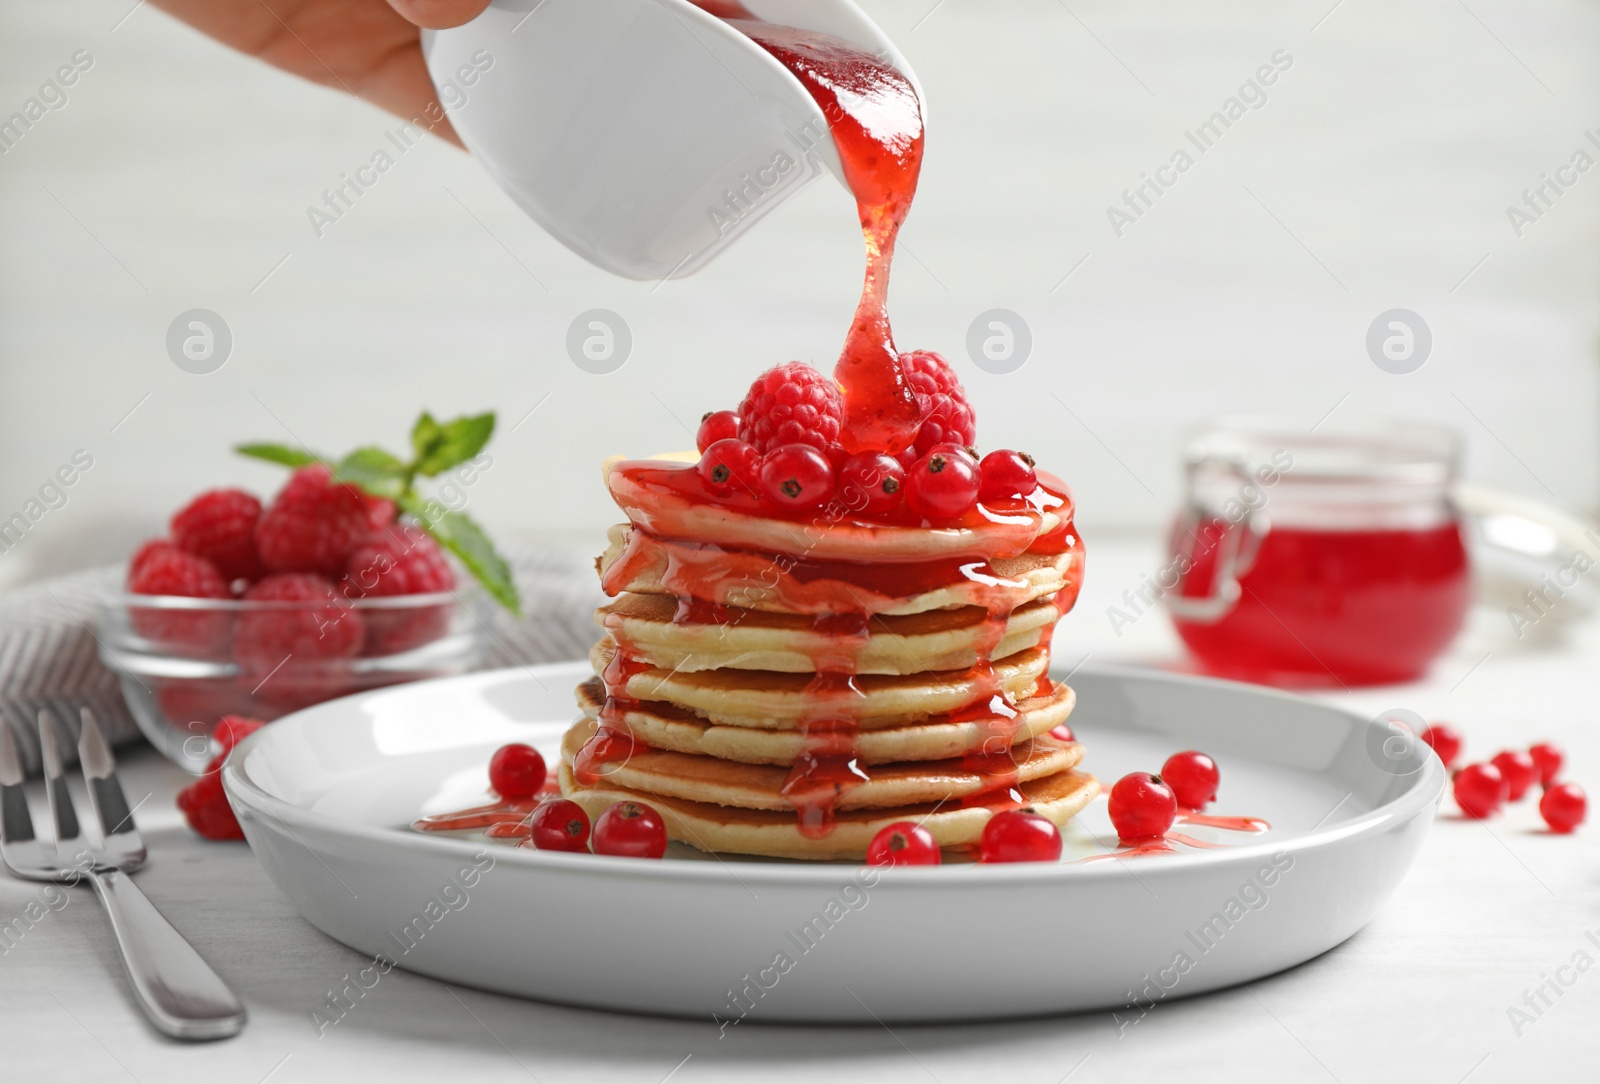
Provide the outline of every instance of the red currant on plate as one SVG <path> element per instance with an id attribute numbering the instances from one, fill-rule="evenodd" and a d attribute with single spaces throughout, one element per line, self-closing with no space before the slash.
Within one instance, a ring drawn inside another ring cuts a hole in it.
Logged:
<path id="1" fill-rule="evenodd" d="M 527 744 L 514 743 L 501 747 L 493 756 L 489 764 L 490 785 L 501 798 L 512 801 L 531 798 L 543 788 L 547 775 L 546 762 L 539 752 Z"/>
<path id="2" fill-rule="evenodd" d="M 1174 754 L 1166 760 L 1159 777 L 1166 782 L 1180 807 L 1198 811 L 1215 799 L 1220 779 L 1220 773 L 1213 759 L 1201 752 L 1191 750 Z"/>
<path id="3" fill-rule="evenodd" d="M 721 440 L 738 438 L 740 423 L 739 417 L 735 412 L 725 410 L 705 413 L 697 432 L 696 441 L 697 450 L 703 453 L 712 445 Z"/>
<path id="4" fill-rule="evenodd" d="M 839 470 L 839 494 L 844 503 L 853 511 L 870 515 L 881 515 L 897 508 L 902 501 L 906 470 L 895 457 L 882 453 L 860 453 L 847 459 Z"/>
<path id="5" fill-rule="evenodd" d="M 924 827 L 911 821 L 901 821 L 889 825 L 879 831 L 870 842 L 866 854 L 866 863 L 871 866 L 914 865 L 940 865 L 942 858 L 940 847 L 931 833 Z"/>
<path id="6" fill-rule="evenodd" d="M 588 816 L 581 806 L 569 799 L 552 799 L 541 804 L 534 812 L 531 819 L 531 842 L 536 849 L 572 852 L 587 852 L 591 826 Z"/>
<path id="7" fill-rule="evenodd" d="M 1463 814 L 1472 819 L 1484 819 L 1496 813 L 1508 797 L 1508 785 L 1500 769 L 1492 763 L 1470 764 L 1456 773 L 1453 782 L 1453 795 Z"/>
<path id="8" fill-rule="evenodd" d="M 1545 786 L 1549 786 L 1559 774 L 1565 760 L 1564 751 L 1557 745 L 1547 741 L 1531 746 L 1528 751 L 1539 771 L 1539 782 Z"/>
<path id="9" fill-rule="evenodd" d="M 980 464 L 980 484 L 979 499 L 986 502 L 1022 498 L 1032 494 L 1038 486 L 1034 459 L 1025 453 L 1008 450 L 996 450 L 983 457 Z"/>
<path id="10" fill-rule="evenodd" d="M 1518 750 L 1506 750 L 1496 755 L 1491 761 L 1500 771 L 1506 782 L 1508 799 L 1514 802 L 1520 800 L 1539 776 L 1539 768 L 1529 753 Z"/>
<path id="11" fill-rule="evenodd" d="M 1059 861 L 1062 851 L 1062 839 L 1057 827 L 1044 817 L 1026 810 L 1008 810 L 995 814 L 986 824 L 980 840 L 979 855 L 982 863 L 1045 862 Z"/>
<path id="12" fill-rule="evenodd" d="M 664 855 L 667 844 L 667 835 L 664 823 L 659 813 L 647 804 L 623 800 L 607 808 L 594 823 L 592 835 L 592 849 L 597 854 L 626 857 L 659 859 Z"/>
<path id="13" fill-rule="evenodd" d="M 938 520 L 957 518 L 974 507 L 979 493 L 978 462 L 972 454 L 955 445 L 938 445 L 910 469 L 906 482 L 905 502 L 912 511 L 926 518 Z"/>
<path id="14" fill-rule="evenodd" d="M 760 470 L 760 455 L 754 447 L 743 441 L 730 438 L 717 441 L 705 450 L 697 466 L 698 473 L 707 487 L 716 493 L 726 493 L 736 490 L 756 494 Z"/>
<path id="15" fill-rule="evenodd" d="M 763 458 L 760 473 L 762 489 L 767 497 L 781 506 L 803 509 L 819 507 L 834 495 L 836 484 L 835 474 L 832 465 L 822 451 L 808 444 L 793 443 L 779 446 Z"/>
<path id="16" fill-rule="evenodd" d="M 1421 735 L 1421 739 L 1433 749 L 1447 769 L 1452 768 L 1460 754 L 1463 744 L 1462 735 L 1451 725 L 1444 723 L 1436 723 L 1427 727 Z"/>
<path id="17" fill-rule="evenodd" d="M 1568 782 L 1553 785 L 1545 790 L 1539 804 L 1539 812 L 1553 833 L 1564 834 L 1572 832 L 1585 819 L 1587 807 L 1586 793 L 1577 784 Z"/>
<path id="18" fill-rule="evenodd" d="M 1108 803 L 1108 813 L 1121 841 L 1132 842 L 1163 837 L 1176 820 L 1177 802 L 1173 791 L 1161 777 L 1144 772 L 1135 772 L 1124 776 L 1113 786 Z"/>

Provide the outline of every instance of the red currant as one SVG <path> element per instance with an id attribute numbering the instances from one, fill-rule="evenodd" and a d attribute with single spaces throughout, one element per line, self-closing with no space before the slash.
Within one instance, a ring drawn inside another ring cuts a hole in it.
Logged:
<path id="1" fill-rule="evenodd" d="M 996 450 L 985 456 L 980 463 L 980 483 L 979 499 L 985 502 L 1021 498 L 1033 493 L 1038 486 L 1034 459 L 1025 453 L 1008 450 Z"/>
<path id="2" fill-rule="evenodd" d="M 1073 732 L 1069 726 L 1065 724 L 1061 724 L 1051 729 L 1049 733 L 1051 737 L 1055 738 L 1061 741 L 1072 742 L 1076 740 Z"/>
<path id="3" fill-rule="evenodd" d="M 587 852 L 591 826 L 588 816 L 581 806 L 569 799 L 553 799 L 540 804 L 531 817 L 531 840 L 536 849 L 573 852 Z"/>
<path id="4" fill-rule="evenodd" d="M 1564 834 L 1572 832 L 1586 817 L 1587 803 L 1586 794 L 1578 784 L 1568 782 L 1556 784 L 1546 789 L 1539 803 L 1539 812 L 1553 833 Z"/>
<path id="5" fill-rule="evenodd" d="M 1496 755 L 1491 761 L 1500 771 L 1506 782 L 1508 800 L 1514 802 L 1520 800 L 1531 786 L 1539 777 L 1539 768 L 1529 753 L 1518 750 L 1506 750 Z"/>
<path id="6" fill-rule="evenodd" d="M 979 490 L 978 464 L 975 457 L 965 450 L 953 445 L 938 445 L 910 469 L 906 481 L 905 501 L 910 510 L 926 518 L 938 520 L 957 518 L 974 507 Z"/>
<path id="7" fill-rule="evenodd" d="M 1544 741 L 1531 747 L 1528 752 L 1539 770 L 1539 781 L 1546 786 L 1552 783 L 1559 774 L 1565 759 L 1564 752 L 1560 746 Z"/>
<path id="8" fill-rule="evenodd" d="M 1062 838 L 1056 826 L 1044 817 L 1026 810 L 1007 810 L 993 815 L 984 827 L 979 846 L 980 861 L 984 863 L 1035 862 L 1059 861 L 1062 851 Z"/>
<path id="9" fill-rule="evenodd" d="M 889 825 L 879 831 L 871 841 L 866 853 L 866 864 L 873 866 L 910 865 L 940 865 L 942 858 L 940 847 L 931 833 L 924 827 L 911 821 L 901 821 Z"/>
<path id="10" fill-rule="evenodd" d="M 1456 773 L 1453 783 L 1453 795 L 1463 814 L 1472 819 L 1484 819 L 1496 813 L 1507 798 L 1508 786 L 1500 769 L 1491 763 L 1470 764 Z"/>
<path id="11" fill-rule="evenodd" d="M 593 824 L 592 847 L 596 854 L 616 856 L 659 859 L 664 855 L 667 844 L 667 834 L 663 820 L 657 811 L 644 803 L 623 800 L 607 808 Z"/>
<path id="12" fill-rule="evenodd" d="M 697 467 L 701 479 L 714 493 L 725 493 L 736 490 L 756 494 L 760 470 L 760 455 L 752 445 L 736 439 L 728 438 L 717 441 L 709 446 L 702 455 Z"/>
<path id="13" fill-rule="evenodd" d="M 1130 842 L 1163 837 L 1172 826 L 1176 818 L 1177 802 L 1172 789 L 1158 776 L 1143 772 L 1135 772 L 1124 776 L 1112 787 L 1107 810 L 1121 841 Z"/>
<path id="14" fill-rule="evenodd" d="M 811 445 L 795 443 L 778 446 L 763 458 L 760 474 L 763 492 L 778 505 L 793 508 L 816 508 L 831 498 L 835 491 L 835 475 L 832 465 L 822 451 Z"/>
<path id="15" fill-rule="evenodd" d="M 734 411 L 707 412 L 703 417 L 696 436 L 697 450 L 703 453 L 712 445 L 721 440 L 738 438 L 740 418 Z"/>
<path id="16" fill-rule="evenodd" d="M 501 747 L 493 756 L 489 764 L 489 778 L 491 787 L 501 798 L 511 801 L 533 798 L 543 787 L 547 777 L 546 761 L 537 750 L 525 744 L 514 743 Z"/>
<path id="17" fill-rule="evenodd" d="M 1446 723 L 1436 723 L 1427 727 L 1421 735 L 1422 740 L 1432 748 L 1447 769 L 1452 768 L 1460 754 L 1463 744 L 1462 735 L 1452 726 Z"/>
<path id="18" fill-rule="evenodd" d="M 869 515 L 881 515 L 891 511 L 902 502 L 906 470 L 895 457 L 881 453 L 861 453 L 848 458 L 842 465 L 839 474 L 839 490 L 841 498 L 852 511 Z"/>
<path id="19" fill-rule="evenodd" d="M 1220 773 L 1213 759 L 1203 753 L 1191 750 L 1173 754 L 1164 764 L 1160 775 L 1172 792 L 1179 806 L 1191 810 L 1199 810 L 1215 799 L 1220 779 Z"/>

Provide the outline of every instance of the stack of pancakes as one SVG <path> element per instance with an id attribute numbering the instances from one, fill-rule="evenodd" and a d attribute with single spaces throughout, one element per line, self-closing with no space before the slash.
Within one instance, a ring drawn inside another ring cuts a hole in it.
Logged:
<path id="1" fill-rule="evenodd" d="M 1073 691 L 1046 677 L 1054 623 L 1076 596 L 1083 555 L 1067 521 L 1044 514 L 1033 533 L 1068 538 L 1059 551 L 971 557 L 987 540 L 945 531 L 929 562 L 874 563 L 877 536 L 917 528 L 828 532 L 799 558 L 784 552 L 783 524 L 774 522 L 770 551 L 661 534 L 686 521 L 629 507 L 622 464 L 611 464 L 607 481 L 633 522 L 613 528 L 598 570 L 612 601 L 596 613 L 606 635 L 590 654 L 596 676 L 577 688 L 581 718 L 564 737 L 561 790 L 595 816 L 617 800 L 643 801 L 661 812 L 671 838 L 707 851 L 808 859 L 861 859 L 875 834 L 894 821 L 918 821 L 946 848 L 971 847 L 995 811 L 1025 806 L 1061 825 L 1099 792 L 1095 778 L 1075 770 L 1084 752 L 1062 727 L 1075 704 Z M 760 542 L 762 523 L 747 515 L 734 533 Z"/>

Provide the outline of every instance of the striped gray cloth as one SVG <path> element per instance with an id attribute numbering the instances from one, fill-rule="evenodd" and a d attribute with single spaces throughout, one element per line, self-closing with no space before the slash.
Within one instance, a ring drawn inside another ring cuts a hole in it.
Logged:
<path id="1" fill-rule="evenodd" d="M 80 708 L 90 708 L 115 745 L 140 740 L 141 735 L 124 702 L 118 678 L 99 661 L 95 628 L 99 603 L 120 589 L 125 569 L 111 565 L 53 579 L 0 595 L 0 719 L 12 728 L 30 772 L 39 772 L 37 721 L 40 710 L 48 710 L 75 733 Z M 584 658 L 598 635 L 592 620 L 593 609 L 603 601 L 591 557 L 547 549 L 512 550 L 509 558 L 524 603 L 521 621 L 495 607 L 482 669 Z"/>

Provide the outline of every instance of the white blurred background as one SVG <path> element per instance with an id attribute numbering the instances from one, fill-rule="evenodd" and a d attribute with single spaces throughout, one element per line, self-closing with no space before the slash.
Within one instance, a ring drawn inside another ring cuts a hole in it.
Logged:
<path id="1" fill-rule="evenodd" d="M 939 349 L 954 361 L 976 403 L 983 445 L 1027 448 L 1076 487 L 1085 532 L 1154 529 L 1176 506 L 1183 431 L 1210 413 L 1267 409 L 1330 422 L 1391 415 L 1444 421 L 1466 436 L 1470 478 L 1586 511 L 1600 507 L 1600 168 L 1587 173 L 1518 238 L 1505 211 L 1600 132 L 1600 7 L 1577 0 L 1491 0 L 1111 3 L 1107 0 L 863 0 L 914 66 L 929 96 L 930 132 L 921 188 L 896 267 L 892 306 L 900 346 Z M 496 533 L 598 545 L 614 513 L 598 482 L 602 457 L 685 448 L 703 411 L 734 406 L 759 370 L 792 357 L 832 366 L 860 288 L 861 244 L 847 192 L 826 178 L 797 194 L 701 274 L 658 286 L 616 280 L 582 262 L 524 218 L 466 155 L 436 140 L 414 149 L 319 240 L 305 210 L 376 149 L 393 117 L 240 56 L 135 0 L 0 3 L 0 119 L 17 109 L 79 49 L 94 59 L 69 95 L 0 156 L 0 520 L 17 510 L 80 448 L 95 465 L 0 563 L 0 584 L 119 556 L 198 489 L 231 482 L 269 491 L 281 473 L 229 454 L 240 439 L 294 440 L 335 452 L 369 441 L 400 447 L 415 412 L 500 411 L 493 470 L 471 492 L 471 511 Z M 1105 214 L 1278 49 L 1294 58 L 1263 108 L 1248 113 L 1120 239 Z M 597 306 L 621 313 L 633 330 L 634 354 L 617 374 L 590 376 L 568 360 L 563 339 L 573 316 Z M 180 372 L 165 352 L 167 324 L 192 307 L 221 313 L 235 338 L 231 360 L 210 376 Z M 1380 372 L 1364 347 L 1372 318 L 1396 306 L 1422 314 L 1434 334 L 1433 356 L 1409 376 Z M 984 374 L 965 355 L 973 317 L 997 306 L 1019 312 L 1031 326 L 1034 353 L 1013 375 Z"/>

